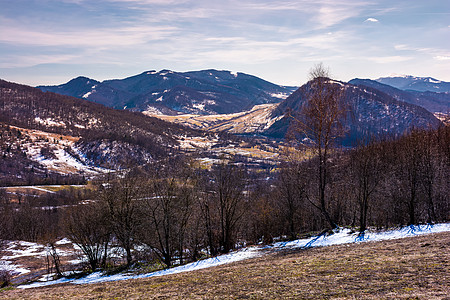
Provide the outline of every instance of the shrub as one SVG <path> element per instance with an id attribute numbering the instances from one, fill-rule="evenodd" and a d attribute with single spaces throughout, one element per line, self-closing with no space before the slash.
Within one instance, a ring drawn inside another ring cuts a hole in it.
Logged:
<path id="1" fill-rule="evenodd" d="M 11 271 L 3 268 L 0 268 L 0 288 L 3 288 L 11 284 L 12 275 Z"/>

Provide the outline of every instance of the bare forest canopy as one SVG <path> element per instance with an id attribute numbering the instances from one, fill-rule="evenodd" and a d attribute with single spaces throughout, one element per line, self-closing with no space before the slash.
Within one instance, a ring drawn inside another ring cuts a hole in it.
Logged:
<path id="1" fill-rule="evenodd" d="M 294 239 L 312 232 L 319 232 L 333 226 L 349 226 L 363 233 L 368 227 L 381 229 L 401 225 L 449 221 L 449 184 L 448 179 L 450 160 L 450 131 L 447 127 L 432 131 L 416 131 L 397 140 L 374 142 L 349 150 L 328 152 L 326 184 L 321 187 L 319 157 L 301 161 L 295 160 L 281 164 L 276 173 L 253 173 L 233 163 L 216 165 L 211 170 L 194 168 L 190 159 L 166 160 L 133 170 L 118 177 L 110 175 L 96 182 L 87 190 L 68 190 L 42 196 L 25 195 L 19 201 L 11 202 L 9 194 L 1 193 L 2 204 L 0 212 L 2 239 L 37 241 L 67 237 L 79 245 L 89 263 L 88 268 L 106 267 L 109 262 L 106 248 L 119 246 L 124 250 L 122 258 L 124 263 L 129 265 L 138 260 L 150 262 L 159 261 L 168 266 L 181 262 L 194 261 L 203 257 L 227 252 L 241 244 L 271 243 L 275 237 Z"/>

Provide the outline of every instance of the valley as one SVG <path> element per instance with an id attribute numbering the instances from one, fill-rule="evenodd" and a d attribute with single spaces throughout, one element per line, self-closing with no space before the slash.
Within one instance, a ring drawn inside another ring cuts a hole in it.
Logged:
<path id="1" fill-rule="evenodd" d="M 0 299 L 449 299 L 450 183 L 450 7 L 446 1 L 365 1 L 251 0 L 229 1 L 159 0 L 0 0 Z"/>
<path id="2" fill-rule="evenodd" d="M 445 227 L 448 221 L 448 152 L 449 128 L 446 124 L 448 99 L 447 92 L 401 90 L 375 81 L 355 79 L 347 83 L 320 76 L 296 89 L 275 85 L 247 74 L 210 70 L 181 73 L 164 70 L 147 72 L 123 79 L 97 81 L 87 78 L 77 78 L 61 86 L 35 88 L 0 80 L 0 251 L 5 264 L 0 269 L 0 283 L 5 286 L 50 279 L 49 284 L 72 281 L 71 276 L 80 277 L 80 282 L 87 283 L 92 277 L 101 282 L 107 274 L 114 274 L 112 278 L 146 277 L 151 269 L 165 274 L 189 269 L 191 265 L 209 267 L 222 260 L 229 262 L 250 258 L 257 253 L 268 252 L 269 260 L 298 251 L 295 246 L 286 250 L 285 245 L 320 245 L 368 240 L 395 228 L 413 235 L 426 223 Z M 5 289 L 8 296 L 27 295 Z M 49 90 L 63 91 L 60 95 Z M 220 270 L 229 266 L 215 266 Z"/>
<path id="3" fill-rule="evenodd" d="M 260 105 L 255 105 L 251 110 L 230 114 L 206 115 L 200 115 L 184 114 L 171 116 L 171 115 L 152 114 L 148 112 L 144 112 L 144 114 L 167 121 L 187 126 L 196 129 L 214 132 L 225 132 L 235 134 L 255 134 L 262 133 L 277 121 L 281 117 L 270 117 L 279 104 L 262 104 Z"/>

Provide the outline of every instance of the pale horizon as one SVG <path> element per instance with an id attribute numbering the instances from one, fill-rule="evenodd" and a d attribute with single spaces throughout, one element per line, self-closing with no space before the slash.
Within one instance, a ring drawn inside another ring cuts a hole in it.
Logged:
<path id="1" fill-rule="evenodd" d="M 450 81 L 450 3 L 443 1 L 377 1 L 321 0 L 312 2 L 303 0 L 292 1 L 248 0 L 235 1 L 151 0 L 101 0 L 97 1 L 79 0 L 0 0 L 0 79 L 31 85 L 57 85 L 79 76 L 84 76 L 100 81 L 131 76 L 147 71 L 167 69 L 178 72 L 213 69 L 247 73 L 280 85 L 298 86 L 306 82 L 308 71 L 319 62 L 330 68 L 332 77 L 343 82 L 357 77 L 374 79 L 395 73 Z"/>

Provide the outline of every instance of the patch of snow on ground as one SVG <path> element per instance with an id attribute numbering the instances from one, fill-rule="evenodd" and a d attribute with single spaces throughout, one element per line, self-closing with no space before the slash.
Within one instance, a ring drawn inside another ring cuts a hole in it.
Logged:
<path id="1" fill-rule="evenodd" d="M 67 261 L 67 263 L 74 265 L 77 265 L 82 263 L 86 263 L 88 261 L 81 259 L 75 259 Z"/>
<path id="2" fill-rule="evenodd" d="M 78 138 L 58 138 L 54 135 L 43 132 L 34 131 L 29 135 L 32 141 L 23 145 L 26 153 L 29 158 L 47 167 L 64 174 L 76 172 L 77 171 L 85 173 L 90 173 L 92 174 L 104 172 L 103 168 L 92 167 L 88 166 L 88 161 L 81 151 L 75 147 L 75 141 Z M 50 149 L 53 155 L 49 157 L 42 155 L 41 149 L 45 147 Z M 66 147 L 72 148 L 72 150 L 78 155 L 72 156 L 70 153 L 66 152 Z M 90 123 L 97 123 L 96 119 L 90 121 Z M 85 127 L 80 125 L 74 125 L 78 127 Z"/>
<path id="3" fill-rule="evenodd" d="M 10 263 L 12 262 L 6 261 L 4 261 L 3 258 L 1 262 L 0 260 L 0 270 L 5 270 L 9 271 L 14 274 L 21 275 L 25 274 L 30 272 L 30 270 L 21 267 L 21 266 Z"/>
<path id="4" fill-rule="evenodd" d="M 55 244 L 58 245 L 73 244 L 72 243 L 69 239 L 65 238 L 62 239 L 57 241 L 56 240 Z"/>
<path id="5" fill-rule="evenodd" d="M 215 164 L 219 164 L 223 162 L 224 161 L 220 159 L 206 158 L 198 158 L 197 161 L 199 161 L 201 164 L 211 166 Z"/>
<path id="6" fill-rule="evenodd" d="M 305 239 L 301 239 L 288 242 L 280 242 L 276 243 L 272 246 L 267 246 L 275 249 L 290 248 L 304 248 L 335 245 L 369 241 L 378 241 L 396 239 L 431 233 L 450 231 L 450 223 L 445 223 L 443 224 L 410 226 L 399 229 L 379 232 L 366 232 L 363 236 L 359 236 L 358 232 L 351 232 L 350 229 L 342 229 L 331 235 L 324 235 Z"/>
<path id="7" fill-rule="evenodd" d="M 64 173 L 68 173 L 63 171 L 66 168 L 71 168 L 88 173 L 97 173 L 101 172 L 100 168 L 94 168 L 87 166 L 77 159 L 72 156 L 66 152 L 64 148 L 58 148 L 53 150 L 54 156 L 55 154 L 55 159 L 43 157 L 38 151 L 35 155 L 30 155 L 30 158 L 49 168 L 58 168 Z M 76 151 L 75 147 L 72 149 Z"/>
<path id="8" fill-rule="evenodd" d="M 89 97 L 92 93 L 92 91 L 86 93 L 81 97 L 85 99 Z"/>
<path id="9" fill-rule="evenodd" d="M 273 94 L 269 94 L 273 97 L 281 99 L 286 99 L 289 95 L 285 93 L 271 93 Z"/>
<path id="10" fill-rule="evenodd" d="M 143 112 L 144 114 L 149 115 L 163 115 L 163 114 L 160 110 L 155 107 L 151 106 L 148 106 L 146 110 L 146 111 Z"/>
<path id="11" fill-rule="evenodd" d="M 30 189 L 33 189 L 44 192 L 51 194 L 56 194 L 56 192 L 52 191 L 51 190 L 36 186 L 29 186 Z"/>
<path id="12" fill-rule="evenodd" d="M 221 265 L 252 258 L 264 255 L 264 250 L 275 250 L 316 247 L 371 241 L 389 240 L 425 234 L 450 231 L 450 223 L 444 223 L 442 224 L 428 225 L 410 226 L 399 229 L 380 232 L 368 232 L 361 238 L 356 231 L 352 233 L 349 229 L 341 229 L 337 232 L 331 235 L 325 235 L 292 241 L 286 242 L 279 242 L 272 245 L 259 247 L 255 246 L 246 248 L 223 255 L 195 262 L 180 266 L 151 273 L 137 275 L 129 274 L 119 274 L 107 276 L 98 271 L 83 278 L 75 279 L 62 278 L 57 280 L 44 282 L 37 282 L 30 284 L 17 287 L 22 289 L 39 287 L 62 283 L 85 284 L 105 282 L 132 279 L 146 278 L 192 271 Z"/>
<path id="13" fill-rule="evenodd" d="M 193 107 L 200 110 L 204 110 L 205 108 L 205 104 L 193 104 Z"/>
<path id="14" fill-rule="evenodd" d="M 262 255 L 258 247 L 250 247 L 242 250 L 219 256 L 202 260 L 177 267 L 140 275 L 124 274 L 119 274 L 107 276 L 103 275 L 101 272 L 95 272 L 83 278 L 73 279 L 62 278 L 57 280 L 44 282 L 37 282 L 27 285 L 17 286 L 22 289 L 39 287 L 62 283 L 82 284 L 86 284 L 106 282 L 131 279 L 136 279 L 154 277 L 180 273 L 203 269 L 239 261 L 255 257 Z"/>
<path id="15" fill-rule="evenodd" d="M 23 241 L 13 241 L 8 243 L 8 247 L 5 252 L 11 252 L 11 255 L 6 255 L 1 258 L 3 260 L 8 260 L 17 258 L 21 257 L 32 256 L 46 256 L 46 253 L 45 246 L 35 243 Z"/>
<path id="16" fill-rule="evenodd" d="M 44 119 L 46 120 L 39 118 L 41 117 L 36 117 L 35 120 L 38 123 L 49 126 L 65 127 L 65 123 L 61 121 L 57 122 L 55 121 L 50 118 Z"/>
<path id="17" fill-rule="evenodd" d="M 46 246 L 41 244 L 23 241 L 12 241 L 8 243 L 8 248 L 4 251 L 12 254 L 8 255 L 1 256 L 1 260 L 4 261 L 18 258 L 23 257 L 37 256 L 46 257 L 48 253 Z M 68 251 L 64 251 L 60 249 L 56 249 L 59 256 L 69 256 L 73 254 L 72 252 Z"/>

